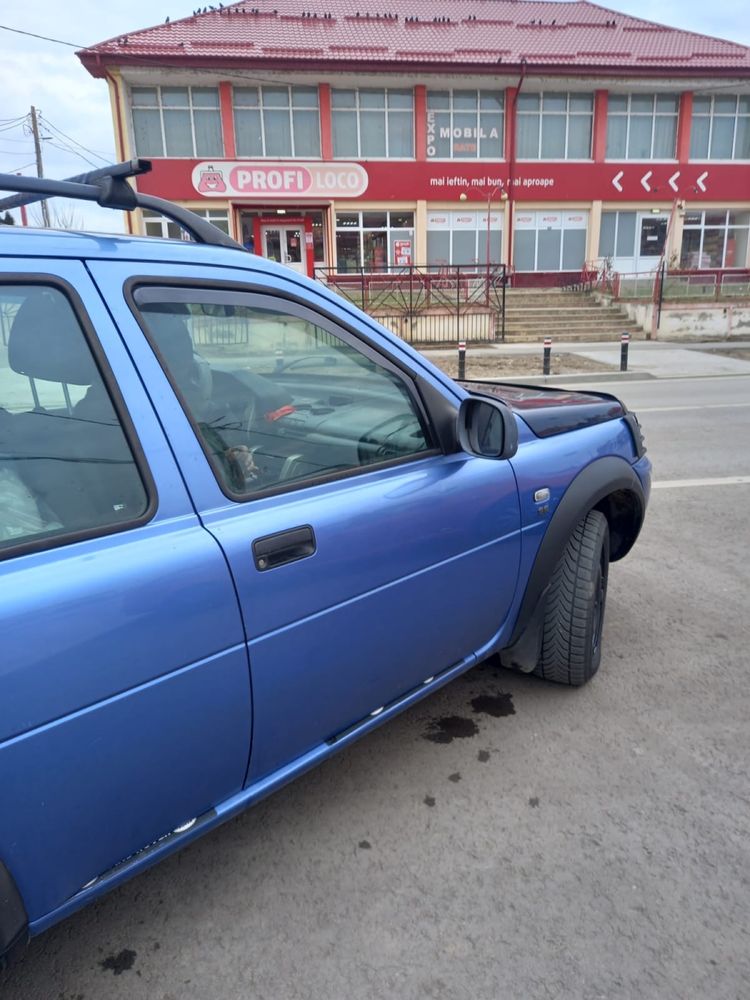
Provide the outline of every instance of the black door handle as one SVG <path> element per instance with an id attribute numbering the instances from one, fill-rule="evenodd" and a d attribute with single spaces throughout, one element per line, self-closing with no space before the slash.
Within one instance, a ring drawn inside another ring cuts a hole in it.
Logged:
<path id="1" fill-rule="evenodd" d="M 264 571 L 311 556 L 316 552 L 316 541 L 312 527 L 307 524 L 256 539 L 253 543 L 252 547 L 256 568 L 260 571 Z"/>

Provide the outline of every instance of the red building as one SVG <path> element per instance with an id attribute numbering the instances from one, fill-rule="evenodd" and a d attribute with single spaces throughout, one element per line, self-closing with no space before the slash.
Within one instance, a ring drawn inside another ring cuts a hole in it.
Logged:
<path id="1" fill-rule="evenodd" d="M 362 7 L 339 0 L 251 0 L 130 33 L 78 53 L 87 70 L 109 83 L 119 156 L 152 158 L 154 171 L 138 180 L 138 189 L 178 201 L 201 213 L 259 252 L 312 275 L 316 266 L 376 271 L 387 264 L 510 263 L 520 283 L 578 275 L 586 263 L 605 260 L 621 273 L 651 271 L 662 261 L 686 268 L 743 268 L 750 264 L 750 48 L 660 25 L 584 2 L 556 3 L 521 0 L 413 0 L 406 4 Z M 144 231 L 157 236 L 172 230 L 156 215 L 139 220 Z"/>

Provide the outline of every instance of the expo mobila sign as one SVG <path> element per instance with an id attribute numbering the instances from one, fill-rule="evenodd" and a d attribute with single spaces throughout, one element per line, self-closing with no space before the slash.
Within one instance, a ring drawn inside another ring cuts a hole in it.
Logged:
<path id="1" fill-rule="evenodd" d="M 358 163 L 334 162 L 258 161 L 246 160 L 242 161 L 200 162 L 192 170 L 192 183 L 195 191 L 205 197 L 300 198 L 348 198 L 361 196 L 368 187 L 368 174 Z"/>

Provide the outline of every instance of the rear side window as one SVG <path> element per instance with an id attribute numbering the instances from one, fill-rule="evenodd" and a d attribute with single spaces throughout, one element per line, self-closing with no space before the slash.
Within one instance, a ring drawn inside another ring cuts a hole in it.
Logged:
<path id="1" fill-rule="evenodd" d="M 70 301 L 58 288 L 46 285 L 0 285 L 0 556 L 16 546 L 99 532 L 138 518 L 147 510 L 148 498 L 131 450 L 109 394 Z"/>

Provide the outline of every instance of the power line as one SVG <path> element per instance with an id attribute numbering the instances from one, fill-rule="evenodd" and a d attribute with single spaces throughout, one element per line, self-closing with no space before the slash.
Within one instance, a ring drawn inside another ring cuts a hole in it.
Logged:
<path id="1" fill-rule="evenodd" d="M 70 136 L 52 123 L 45 117 L 40 115 L 41 122 L 49 129 L 61 136 L 66 140 L 88 153 L 96 157 L 109 165 L 110 159 L 104 156 L 100 153 L 87 147 L 74 138 Z"/>
<path id="2" fill-rule="evenodd" d="M 32 166 L 36 165 L 36 160 L 30 162 L 20 166 L 16 166 L 11 168 L 8 168 L 2 172 L 7 173 L 17 173 Z"/>
<path id="3" fill-rule="evenodd" d="M 21 119 L 20 119 L 14 123 L 2 126 L 0 126 L 0 132 L 12 131 L 16 129 L 25 125 L 28 119 L 28 115 Z"/>
<path id="4" fill-rule="evenodd" d="M 48 144 L 60 151 L 66 152 L 79 157 L 92 167 L 97 169 L 97 164 L 81 153 L 79 151 L 68 145 L 63 145 L 51 139 L 50 139 Z"/>
<path id="5" fill-rule="evenodd" d="M 0 25 L 0 29 L 19 34 L 71 47 L 78 49 L 83 49 L 88 46 L 80 45 L 59 39 L 41 35 L 4 25 Z"/>

